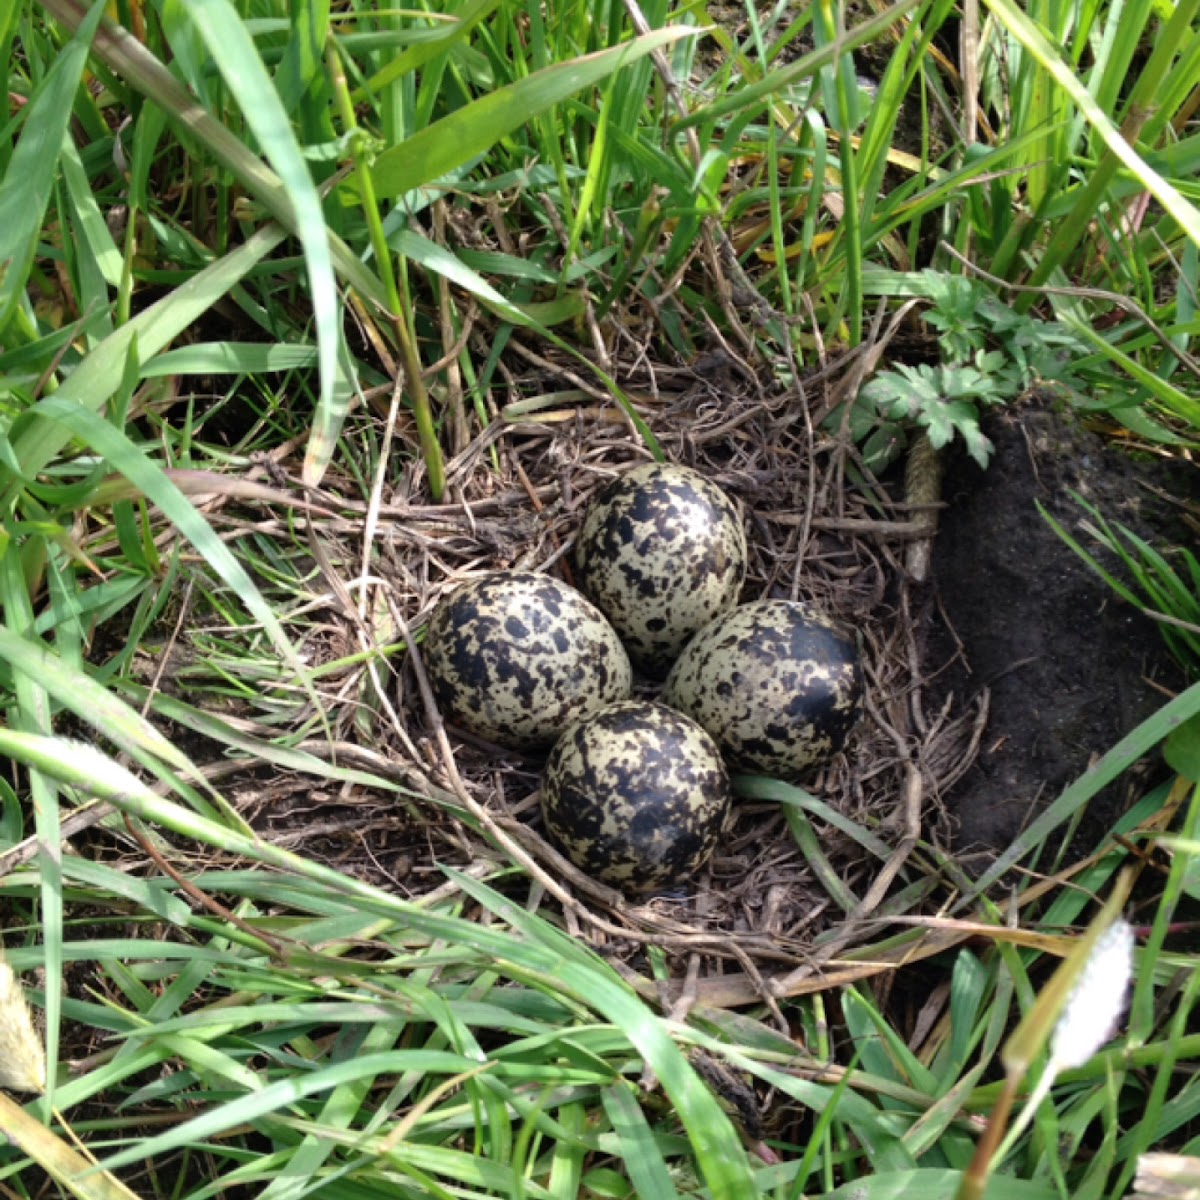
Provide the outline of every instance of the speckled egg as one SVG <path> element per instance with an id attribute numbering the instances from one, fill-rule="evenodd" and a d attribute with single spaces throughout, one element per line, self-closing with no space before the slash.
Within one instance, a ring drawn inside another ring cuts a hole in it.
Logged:
<path id="1" fill-rule="evenodd" d="M 746 572 L 747 546 L 740 509 L 736 501 L 694 469 L 652 462 L 632 469 L 604 489 L 592 503 L 583 522 L 576 548 L 577 578 L 580 587 L 609 618 L 624 642 L 636 669 L 655 679 L 665 675 L 687 639 L 711 620 L 737 603 Z"/>
<path id="2" fill-rule="evenodd" d="M 464 729 L 499 745 L 529 752 L 549 747 L 571 723 L 630 695 L 633 673 L 625 650 L 609 622 L 582 594 L 556 578 L 532 572 L 502 570 L 462 584 L 438 604 L 428 622 L 423 645 L 424 661 L 433 690 L 444 715 Z"/>
<path id="3" fill-rule="evenodd" d="M 842 747 L 857 718 L 862 696 L 862 678 L 855 642 L 836 623 L 807 604 L 783 600 L 763 600 L 742 606 L 708 624 L 686 647 L 667 678 L 662 700 L 692 717 L 712 734 L 732 767 L 790 780 L 826 761 Z"/>
<path id="4" fill-rule="evenodd" d="M 607 708 L 571 727 L 555 745 L 547 761 L 542 788 L 542 811 L 548 831 L 572 861 L 589 876 L 631 893 L 663 890 L 686 883 L 710 857 L 723 830 L 731 805 L 730 783 L 717 747 L 709 735 L 692 720 L 659 704 L 629 700 Z"/>

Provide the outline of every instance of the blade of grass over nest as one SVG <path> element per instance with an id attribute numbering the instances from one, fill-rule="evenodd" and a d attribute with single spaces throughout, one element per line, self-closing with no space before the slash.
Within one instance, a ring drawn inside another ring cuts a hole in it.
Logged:
<path id="1" fill-rule="evenodd" d="M 85 889 L 96 895 L 123 898 L 139 909 L 156 915 L 180 927 L 186 926 L 190 910 L 185 902 L 170 893 L 173 883 L 167 885 L 160 878 L 147 882 L 109 867 L 72 856 L 64 862 L 64 875 L 69 884 L 78 889 Z"/>
<path id="2" fill-rule="evenodd" d="M 588 1110 L 584 1103 L 562 1104 L 558 1110 L 558 1120 L 569 1136 L 556 1140 L 551 1151 L 552 1157 L 547 1190 L 555 1200 L 573 1200 L 580 1195 L 584 1164 L 589 1152 L 583 1137 L 587 1131 Z"/>
<path id="3" fill-rule="evenodd" d="M 519 306 L 513 304 L 480 274 L 465 264 L 460 258 L 445 247 L 409 229 L 399 229 L 388 238 L 389 245 L 405 257 L 450 280 L 494 310 L 505 319 L 518 326 L 538 326 Z M 576 314 L 582 313 L 582 301 Z"/>
<path id="4" fill-rule="evenodd" d="M 97 328 L 107 334 L 111 325 L 106 288 L 120 286 L 122 278 L 123 262 L 91 187 L 81 158 L 73 143 L 65 140 L 60 162 L 63 178 L 73 210 L 71 220 L 80 271 L 84 274 L 84 283 L 80 288 L 79 305 L 81 312 L 103 312 L 105 323 Z M 128 319 L 128 312 L 118 314 L 118 320 Z"/>
<path id="5" fill-rule="evenodd" d="M 681 1035 L 702 1046 L 737 1070 L 748 1073 L 816 1113 L 823 1115 L 833 1109 L 831 1120 L 848 1130 L 857 1144 L 856 1153 L 866 1150 L 872 1172 L 913 1166 L 913 1159 L 896 1135 L 901 1127 L 874 1103 L 872 1095 L 893 1095 L 913 1105 L 922 1103 L 925 1098 L 915 1090 L 894 1084 L 892 1080 L 876 1078 L 864 1072 L 854 1072 L 854 1078 L 863 1088 L 843 1087 L 844 1073 L 839 1073 L 837 1084 L 819 1083 L 744 1053 L 735 1045 L 719 1042 L 690 1025 Z M 827 1048 L 823 1048 L 820 1062 L 827 1061 Z M 782 1055 L 782 1061 L 787 1062 L 789 1055 Z"/>
<path id="6" fill-rule="evenodd" d="M 382 914 L 392 914 L 423 935 L 446 940 L 451 945 L 469 947 L 518 979 L 527 974 L 597 1011 L 616 1026 L 655 1073 L 687 1129 L 712 1196 L 727 1200 L 738 1200 L 753 1193 L 752 1177 L 742 1146 L 729 1121 L 655 1017 L 630 988 L 602 960 L 570 942 L 546 924 L 517 909 L 496 892 L 460 875 L 461 884 L 503 918 L 514 920 L 531 936 L 523 939 L 467 921 L 436 917 L 401 899 L 266 842 L 231 831 L 154 794 L 133 775 L 91 747 L 75 744 L 70 758 L 63 758 L 61 740 L 0 729 L 0 751 L 22 762 L 50 760 L 59 779 L 109 800 L 115 807 L 186 836 L 331 887 Z M 292 1085 L 271 1092 L 269 1104 L 285 1104 L 295 1095 Z M 113 1162 L 133 1161 L 147 1152 L 145 1144 L 119 1155 Z M 323 1076 L 328 1087 L 356 1076 L 353 1071 Z M 104 762 L 102 788 L 94 785 L 100 762 Z"/>
<path id="7" fill-rule="evenodd" d="M 353 164 L 353 178 L 370 244 L 387 298 L 386 316 L 394 339 L 400 350 L 398 369 L 404 372 L 407 396 L 415 422 L 430 493 L 435 501 L 441 501 L 445 486 L 444 458 L 425 381 L 417 339 L 416 321 L 405 261 L 393 263 L 369 166 L 373 152 L 359 126 L 357 113 L 350 99 L 345 67 L 338 43 L 330 39 L 326 48 L 326 63 L 336 109 Z M 310 481 L 329 464 L 353 388 L 340 388 L 338 409 L 315 428 L 305 458 L 304 478 Z"/>
<path id="8" fill-rule="evenodd" d="M 299 0 L 290 7 L 288 26 L 288 43 L 273 79 L 281 102 L 288 113 L 300 111 L 302 124 L 313 115 L 305 110 L 306 93 L 315 92 L 324 69 L 323 51 L 330 35 L 331 5 L 325 0 Z"/>
<path id="9" fill-rule="evenodd" d="M 142 105 L 134 126 L 133 145 L 130 165 L 124 253 L 121 257 L 121 270 L 118 281 L 117 322 L 123 324 L 130 320 L 134 285 L 135 264 L 138 242 L 137 232 L 141 215 L 153 213 L 155 198 L 150 187 L 150 177 L 166 127 L 166 114 L 157 104 Z M 105 235 L 109 232 L 107 226 L 100 217 L 100 228 Z"/>
<path id="10" fill-rule="evenodd" d="M 50 198 L 60 155 L 72 113 L 72 104 L 104 6 L 97 0 L 82 19 L 75 36 L 59 53 L 29 99 L 21 135 L 0 184 L 0 263 L 5 264 L 0 276 L 0 332 L 4 331 L 23 296 L 33 264 L 45 210 Z"/>
<path id="11" fill-rule="evenodd" d="M 932 0 L 911 18 L 902 22 L 904 31 L 879 81 L 872 102 L 868 104 L 859 141 L 855 150 L 857 186 L 861 206 L 860 221 L 864 253 L 887 236 L 897 202 L 887 195 L 883 185 L 885 173 L 896 154 L 893 148 L 906 96 L 918 80 L 924 81 L 929 44 L 944 23 L 949 6 L 948 0 Z M 916 168 L 919 173 L 927 173 L 930 169 L 923 156 Z M 861 261 L 857 268 L 860 273 L 859 286 L 861 292 L 865 266 Z M 852 82 L 857 99 L 859 93 L 859 82 L 856 74 Z M 913 256 L 910 250 L 906 256 L 910 261 Z"/>
<path id="12" fill-rule="evenodd" d="M 40 401 L 29 413 L 36 417 L 60 423 L 101 455 L 119 473 L 136 486 L 140 493 L 153 502 L 229 585 L 249 612 L 258 620 L 303 687 L 318 714 L 325 720 L 324 711 L 313 683 L 275 613 L 244 569 L 202 514 L 179 489 L 169 476 L 122 432 L 96 414 L 63 394 L 87 364 L 77 370 L 55 396 Z"/>
<path id="13" fill-rule="evenodd" d="M 850 913 L 858 907 L 859 899 L 841 877 L 822 849 L 821 840 L 806 812 L 797 805 L 785 804 L 783 808 L 784 818 L 802 856 L 819 881 L 843 913 Z"/>
<path id="14" fill-rule="evenodd" d="M 759 776 L 736 774 L 732 781 L 735 792 L 743 798 L 778 802 L 787 807 L 799 808 L 819 821 L 830 825 L 853 840 L 881 862 L 886 862 L 892 853 L 892 848 L 880 838 L 810 793 L 792 784 Z"/>

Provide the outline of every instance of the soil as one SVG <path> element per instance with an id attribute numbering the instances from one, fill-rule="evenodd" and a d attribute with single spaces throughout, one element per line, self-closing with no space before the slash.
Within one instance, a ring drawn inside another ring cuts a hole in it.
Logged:
<path id="1" fill-rule="evenodd" d="M 1180 528 L 1178 498 L 1195 498 L 1198 471 L 1181 460 L 1128 454 L 1069 415 L 1041 406 L 1026 406 L 992 420 L 985 428 L 996 448 L 992 463 L 983 471 L 964 455 L 949 456 L 943 483 L 944 512 L 933 554 L 937 596 L 926 613 L 926 667 L 936 677 L 935 696 L 989 694 L 988 720 L 975 766 L 944 799 L 957 821 L 959 850 L 1002 850 L 1037 810 L 1050 802 L 1099 755 L 1157 709 L 1181 682 L 1153 620 L 1123 601 L 1068 547 L 1039 511 L 1039 504 L 1092 552 L 1105 555 L 1080 527 L 1086 515 L 1072 492 L 1096 506 L 1109 523 L 1120 523 L 1162 545 L 1178 544 L 1190 536 Z M 1095 799 L 1077 835 L 1080 852 L 1093 847 L 1149 780 L 1135 777 L 1120 781 Z M 1157 757 L 1143 764 L 1143 773 L 1163 773 Z"/>

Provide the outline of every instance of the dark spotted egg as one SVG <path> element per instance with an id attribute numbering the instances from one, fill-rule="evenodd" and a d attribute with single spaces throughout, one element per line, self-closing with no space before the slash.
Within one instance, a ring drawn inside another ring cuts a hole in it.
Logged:
<path id="1" fill-rule="evenodd" d="M 747 546 L 739 507 L 735 501 L 697 471 L 681 466 L 653 463 L 634 468 L 606 487 L 589 507 L 575 548 L 579 587 L 604 611 L 622 638 L 636 668 L 655 679 L 664 676 L 689 636 L 737 602 L 746 573 Z"/>
<path id="2" fill-rule="evenodd" d="M 731 805 L 730 783 L 719 752 L 711 737 L 692 720 L 657 703 L 629 701 L 608 707 L 571 727 L 555 745 L 548 759 L 542 785 L 542 811 L 548 831 L 572 861 L 589 876 L 631 893 L 662 890 L 688 883 L 710 857 L 722 833 Z"/>
<path id="3" fill-rule="evenodd" d="M 744 605 L 710 623 L 692 639 L 674 666 L 664 686 L 663 701 L 691 716 L 712 734 L 732 767 L 791 780 L 841 750 L 858 716 L 862 693 L 862 679 L 855 642 L 835 622 L 805 603 L 768 599 Z"/>
<path id="4" fill-rule="evenodd" d="M 607 620 L 582 594 L 554 577 L 526 571 L 499 571 L 463 583 L 438 604 L 428 622 L 423 645 L 423 657 L 433 691 L 445 716 L 466 730 L 495 743 L 518 750 L 547 749 L 571 723 L 631 694 L 632 673 L 627 654 Z"/>

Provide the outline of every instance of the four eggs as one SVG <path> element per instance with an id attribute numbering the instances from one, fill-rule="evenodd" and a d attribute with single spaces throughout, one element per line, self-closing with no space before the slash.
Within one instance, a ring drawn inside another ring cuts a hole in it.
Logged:
<path id="1" fill-rule="evenodd" d="M 732 799 L 726 766 L 792 780 L 840 750 L 857 717 L 863 687 L 855 644 L 836 624 L 806 604 L 770 599 L 737 606 L 747 566 L 747 548 L 739 505 L 696 470 L 654 462 L 634 468 L 603 489 L 588 509 L 576 545 L 577 590 L 551 576 L 525 571 L 496 571 L 462 584 L 438 604 L 426 627 L 423 657 L 441 711 L 462 728 L 498 745 L 535 753 L 550 748 L 542 786 L 542 814 L 552 837 L 580 870 L 630 893 L 663 890 L 685 883 L 710 857 L 726 825 Z M 630 699 L 634 670 L 651 679 L 665 679 L 660 704 Z"/>

